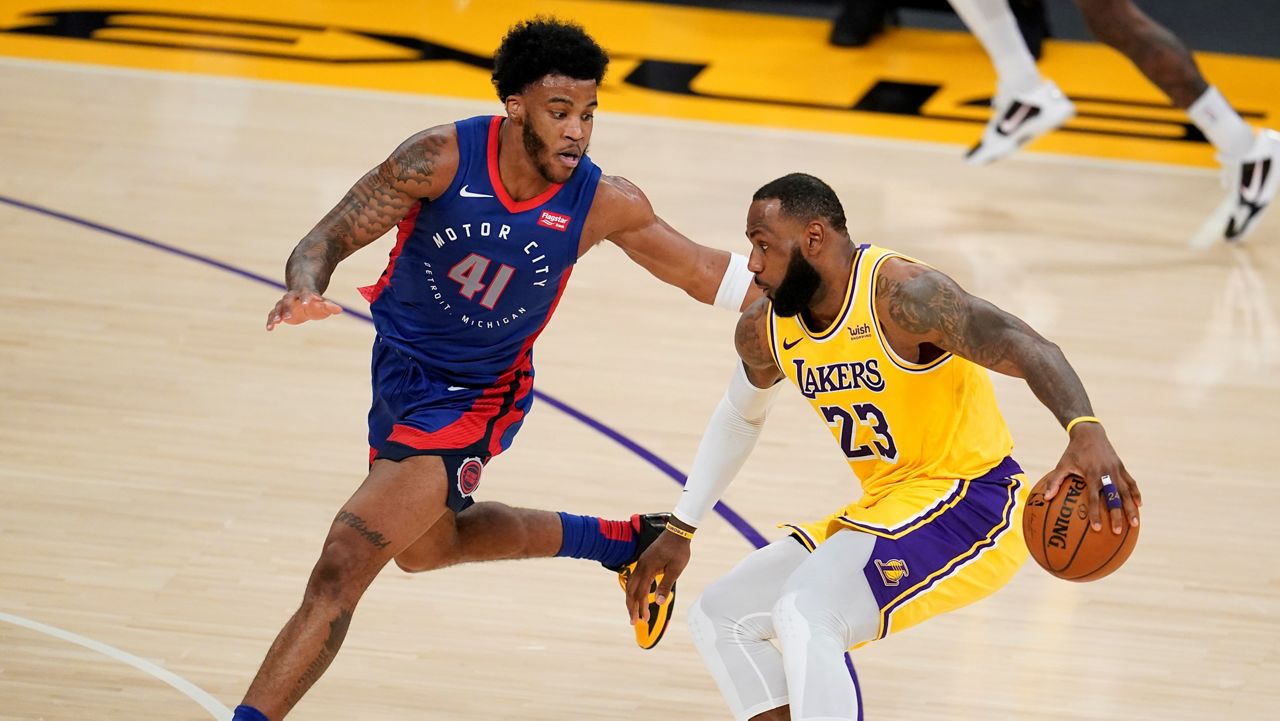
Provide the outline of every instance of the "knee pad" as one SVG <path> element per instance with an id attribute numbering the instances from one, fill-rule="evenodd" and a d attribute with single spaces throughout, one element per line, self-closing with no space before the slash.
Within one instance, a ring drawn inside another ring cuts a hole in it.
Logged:
<path id="1" fill-rule="evenodd" d="M 709 639 L 763 640 L 774 637 L 769 600 L 750 593 L 749 589 L 738 587 L 722 578 L 707 588 L 694 604 L 689 613 L 690 632 L 699 634 Z"/>
<path id="2" fill-rule="evenodd" d="M 785 645 L 789 641 L 808 641 L 814 638 L 838 639 L 842 648 L 848 648 L 855 644 L 853 627 L 837 607 L 821 594 L 811 590 L 801 589 L 784 593 L 772 609 L 771 618 L 779 640 Z"/>

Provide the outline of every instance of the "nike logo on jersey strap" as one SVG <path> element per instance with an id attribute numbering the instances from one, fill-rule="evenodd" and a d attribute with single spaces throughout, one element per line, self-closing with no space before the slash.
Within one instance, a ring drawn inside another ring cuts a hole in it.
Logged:
<path id="1" fill-rule="evenodd" d="M 790 350 L 800 343 L 802 339 L 797 339 L 793 341 L 789 341 L 784 339 L 782 344 L 783 350 Z"/>

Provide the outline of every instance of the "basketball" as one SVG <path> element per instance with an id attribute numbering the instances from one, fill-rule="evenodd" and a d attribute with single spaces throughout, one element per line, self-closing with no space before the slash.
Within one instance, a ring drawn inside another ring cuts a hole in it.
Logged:
<path id="1" fill-rule="evenodd" d="M 1023 516 L 1023 528 L 1025 540 L 1032 556 L 1041 567 L 1058 578 L 1080 582 L 1097 580 L 1110 574 L 1122 565 L 1130 555 L 1137 541 L 1139 529 L 1126 521 L 1120 534 L 1112 533 L 1108 514 L 1103 514 L 1103 530 L 1095 532 L 1090 528 L 1086 498 L 1089 488 L 1085 481 L 1078 477 L 1071 477 L 1064 481 L 1055 497 L 1046 501 L 1044 495 L 1046 481 L 1041 481 L 1031 490 Z"/>

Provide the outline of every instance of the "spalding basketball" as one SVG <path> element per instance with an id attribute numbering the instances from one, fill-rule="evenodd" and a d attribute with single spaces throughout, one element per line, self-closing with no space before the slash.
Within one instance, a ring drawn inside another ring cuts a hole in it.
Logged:
<path id="1" fill-rule="evenodd" d="M 1087 502 L 1088 486 L 1082 478 L 1071 477 L 1063 482 L 1054 498 L 1046 501 L 1044 497 L 1045 481 L 1037 484 L 1030 492 L 1023 516 L 1023 528 L 1025 540 L 1032 556 L 1040 566 L 1056 577 L 1079 582 L 1096 580 L 1110 574 L 1124 563 L 1136 544 L 1139 529 L 1130 525 L 1126 519 L 1121 533 L 1117 534 L 1112 531 L 1109 512 L 1103 511 L 1103 527 L 1101 531 L 1093 531 L 1089 523 Z"/>

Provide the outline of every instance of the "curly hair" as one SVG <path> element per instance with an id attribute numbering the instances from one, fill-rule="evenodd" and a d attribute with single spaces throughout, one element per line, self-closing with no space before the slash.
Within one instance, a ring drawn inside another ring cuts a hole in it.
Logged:
<path id="1" fill-rule="evenodd" d="M 609 59 L 607 54 L 578 24 L 549 17 L 540 16 L 516 24 L 508 32 L 495 54 L 492 80 L 500 100 L 505 101 L 508 96 L 521 93 L 531 84 L 550 74 L 558 74 L 581 80 L 593 80 L 598 84 L 602 82 Z"/>
<path id="2" fill-rule="evenodd" d="M 837 232 L 847 232 L 844 209 L 833 189 L 817 177 L 802 173 L 792 173 L 767 183 L 753 195 L 753 201 L 776 199 L 780 200 L 780 210 L 790 217 L 807 222 L 816 218 L 824 218 Z"/>

